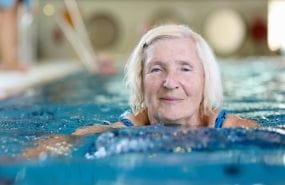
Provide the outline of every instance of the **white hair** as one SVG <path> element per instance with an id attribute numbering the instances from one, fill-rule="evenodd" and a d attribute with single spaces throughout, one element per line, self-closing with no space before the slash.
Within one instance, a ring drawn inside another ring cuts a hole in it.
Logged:
<path id="1" fill-rule="evenodd" d="M 201 103 L 203 114 L 207 114 L 220 107 L 222 103 L 223 98 L 223 94 L 221 78 L 219 67 L 212 50 L 204 39 L 198 34 L 193 31 L 186 25 L 180 25 L 170 24 L 168 25 L 162 25 L 154 28 L 150 30 L 142 37 L 130 56 L 126 65 L 125 70 L 125 78 L 126 84 L 130 91 L 130 106 L 134 114 L 139 112 L 146 108 L 144 103 L 143 80 L 143 70 L 145 59 L 145 49 L 155 41 L 167 38 L 190 38 L 194 40 L 196 46 L 196 50 L 197 54 L 201 61 L 203 67 L 204 77 L 204 87 L 203 98 Z"/>

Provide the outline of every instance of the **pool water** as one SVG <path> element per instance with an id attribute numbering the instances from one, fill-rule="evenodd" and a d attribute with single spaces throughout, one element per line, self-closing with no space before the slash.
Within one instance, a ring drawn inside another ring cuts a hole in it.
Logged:
<path id="1" fill-rule="evenodd" d="M 229 112 L 247 118 L 254 119 L 264 127 L 257 129 L 244 129 L 240 128 L 218 129 L 206 128 L 194 130 L 181 130 L 181 128 L 158 125 L 139 128 L 127 128 L 89 136 L 83 138 L 74 144 L 70 153 L 64 156 L 45 156 L 35 160 L 20 160 L 19 157 L 22 151 L 26 148 L 35 146 L 35 141 L 46 138 L 51 134 L 71 134 L 76 128 L 94 124 L 108 124 L 117 120 L 121 113 L 128 109 L 128 93 L 122 81 L 123 74 L 107 77 L 93 76 L 82 72 L 74 74 L 62 80 L 28 90 L 21 95 L 0 102 L 0 184 L 164 184 L 284 184 L 285 164 L 285 130 L 279 127 L 285 124 L 285 61 L 271 58 L 255 58 L 251 59 L 221 61 L 225 98 L 223 108 Z"/>

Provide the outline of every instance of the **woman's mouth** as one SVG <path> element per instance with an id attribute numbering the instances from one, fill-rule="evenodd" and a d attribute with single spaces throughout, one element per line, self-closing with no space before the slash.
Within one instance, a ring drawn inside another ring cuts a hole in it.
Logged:
<path id="1" fill-rule="evenodd" d="M 180 98 L 167 96 L 168 97 L 163 97 L 159 99 L 163 101 L 163 102 L 174 103 L 182 100 L 184 100 Z"/>

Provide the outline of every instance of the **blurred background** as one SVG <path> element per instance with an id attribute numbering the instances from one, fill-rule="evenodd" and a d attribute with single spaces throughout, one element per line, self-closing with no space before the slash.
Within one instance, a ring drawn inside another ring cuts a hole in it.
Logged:
<path id="1" fill-rule="evenodd" d="M 186 24 L 206 38 L 219 57 L 238 57 L 276 55 L 281 55 L 285 44 L 285 35 L 284 37 L 285 26 L 282 21 L 285 17 L 285 1 L 281 0 L 190 0 L 81 0 L 77 0 L 78 4 L 88 31 L 93 48 L 98 52 L 107 52 L 114 56 L 119 62 L 124 62 L 126 58 L 142 34 L 144 32 L 154 25 L 172 22 Z M 47 58 L 59 59 L 64 58 L 75 58 L 76 54 L 64 36 L 54 18 L 55 14 L 61 13 L 66 14 L 64 4 L 61 0 L 38 0 L 36 15 L 30 29 L 33 29 L 33 37 L 34 47 L 33 51 L 37 58 L 36 62 Z"/>
<path id="2" fill-rule="evenodd" d="M 123 62 L 140 37 L 142 33 L 154 25 L 173 22 L 178 23 L 187 24 L 195 31 L 199 33 L 206 38 L 219 57 L 239 57 L 273 55 L 281 55 L 285 40 L 284 32 L 285 26 L 282 21 L 285 17 L 285 1 L 279 0 L 242 0 L 238 1 L 234 0 L 159 0 L 77 0 L 78 4 L 88 31 L 93 48 L 98 52 L 107 52 L 114 56 L 117 60 Z M 33 56 L 37 62 L 46 59 L 76 58 L 76 54 L 65 37 L 55 19 L 56 14 L 65 14 L 66 19 L 70 16 L 67 12 L 63 1 L 59 0 L 38 0 L 34 3 L 31 17 L 21 16 L 22 27 L 20 31 L 23 39 L 20 41 L 31 43 L 32 47 L 24 47 L 26 55 Z M 27 27 L 22 24 L 27 24 L 29 32 L 25 34 Z"/>

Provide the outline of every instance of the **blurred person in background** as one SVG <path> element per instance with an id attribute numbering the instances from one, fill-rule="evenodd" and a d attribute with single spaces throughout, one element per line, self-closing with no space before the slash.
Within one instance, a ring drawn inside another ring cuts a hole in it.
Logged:
<path id="1" fill-rule="evenodd" d="M 0 69 L 7 70 L 25 71 L 27 68 L 25 65 L 21 63 L 21 59 L 19 59 L 19 54 L 18 50 L 19 46 L 18 41 L 18 15 L 19 9 L 22 4 L 28 4 L 30 0 L 0 0 L 0 58 L 1 56 L 0 61 L 1 61 L 0 65 Z"/>

